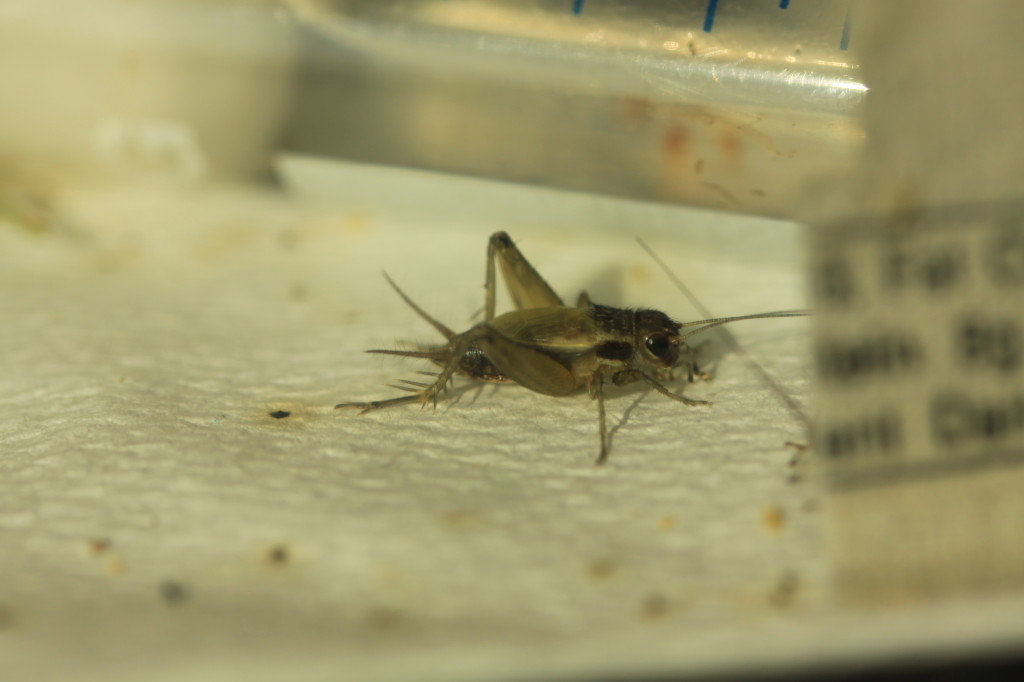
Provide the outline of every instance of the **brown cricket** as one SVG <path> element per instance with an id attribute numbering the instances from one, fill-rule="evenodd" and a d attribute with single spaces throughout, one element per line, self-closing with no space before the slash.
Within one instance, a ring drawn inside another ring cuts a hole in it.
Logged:
<path id="1" fill-rule="evenodd" d="M 691 406 L 711 404 L 672 392 L 662 383 L 672 379 L 675 367 L 684 369 L 690 382 L 700 375 L 694 352 L 685 339 L 714 327 L 739 320 L 808 315 L 807 311 L 791 310 L 679 323 L 657 310 L 616 308 L 592 303 L 586 292 L 580 292 L 575 309 L 567 306 L 525 258 L 505 232 L 497 232 L 490 237 L 487 252 L 485 308 L 484 321 L 458 334 L 423 311 L 385 274 L 387 281 L 408 305 L 447 339 L 446 344 L 409 350 L 375 349 L 367 352 L 428 359 L 441 369 L 436 373 L 421 372 L 435 377 L 431 383 L 406 380 L 398 388 L 411 394 L 377 401 L 342 403 L 335 407 L 360 409 L 362 414 L 382 408 L 412 403 L 436 405 L 456 374 L 485 382 L 516 383 L 541 394 L 564 397 L 584 387 L 598 404 L 600 451 L 595 464 L 604 464 L 609 453 L 603 388 L 606 382 L 619 386 L 643 380 L 664 396 Z M 502 275 L 516 310 L 495 316 L 495 262 L 500 263 Z"/>

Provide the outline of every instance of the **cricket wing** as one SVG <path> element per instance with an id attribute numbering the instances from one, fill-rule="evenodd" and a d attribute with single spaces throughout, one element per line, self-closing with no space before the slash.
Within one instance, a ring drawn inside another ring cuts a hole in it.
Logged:
<path id="1" fill-rule="evenodd" d="M 597 331 L 593 318 L 587 310 L 562 307 L 550 307 L 513 311 L 494 318 L 488 325 L 515 342 L 547 351 L 549 354 L 574 356 L 581 355 L 593 350 Z"/>

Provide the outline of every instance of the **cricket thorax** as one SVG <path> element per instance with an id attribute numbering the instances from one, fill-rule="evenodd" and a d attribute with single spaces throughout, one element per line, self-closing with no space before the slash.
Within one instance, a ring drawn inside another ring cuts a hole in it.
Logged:
<path id="1" fill-rule="evenodd" d="M 670 369 L 678 362 L 680 351 L 679 324 L 660 311 L 645 309 L 639 310 L 615 308 L 593 304 L 587 311 L 593 322 L 596 333 L 595 353 L 601 364 L 639 369 L 647 368 L 656 372 Z"/>

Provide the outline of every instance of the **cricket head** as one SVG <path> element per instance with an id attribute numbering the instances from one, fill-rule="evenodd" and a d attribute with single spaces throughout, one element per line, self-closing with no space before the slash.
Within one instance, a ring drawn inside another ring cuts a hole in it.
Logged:
<path id="1" fill-rule="evenodd" d="M 636 312 L 634 364 L 642 368 L 647 368 L 655 373 L 673 368 L 679 361 L 681 348 L 687 348 L 679 332 L 681 324 L 674 321 L 662 312 L 654 310 L 641 310 Z"/>

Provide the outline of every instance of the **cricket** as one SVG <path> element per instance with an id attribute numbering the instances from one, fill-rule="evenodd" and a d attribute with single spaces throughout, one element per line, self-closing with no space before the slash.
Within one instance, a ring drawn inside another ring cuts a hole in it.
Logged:
<path id="1" fill-rule="evenodd" d="M 445 344 L 411 349 L 373 349 L 366 352 L 425 359 L 433 363 L 439 371 L 419 373 L 433 378 L 431 382 L 401 380 L 401 385 L 389 385 L 408 394 L 378 401 L 338 403 L 334 409 L 358 409 L 362 414 L 389 407 L 408 404 L 435 405 L 448 394 L 448 385 L 458 376 L 489 383 L 513 383 L 547 396 L 567 396 L 585 388 L 597 405 L 600 448 L 595 464 L 604 465 L 610 452 L 605 407 L 605 386 L 621 386 L 642 380 L 663 396 L 690 406 L 707 406 L 711 403 L 677 394 L 665 386 L 678 370 L 684 372 L 690 384 L 701 377 L 694 350 L 686 341 L 692 336 L 724 324 L 745 320 L 809 315 L 807 311 L 789 310 L 677 323 L 660 310 L 617 308 L 592 303 L 586 291 L 579 294 L 575 307 L 568 307 L 532 266 L 504 231 L 491 235 L 487 249 L 484 320 L 462 333 L 456 333 L 417 306 L 385 273 L 385 278 L 407 305 L 445 337 Z M 496 262 L 499 268 L 515 310 L 496 316 Z"/>

